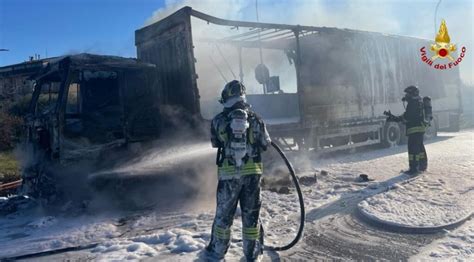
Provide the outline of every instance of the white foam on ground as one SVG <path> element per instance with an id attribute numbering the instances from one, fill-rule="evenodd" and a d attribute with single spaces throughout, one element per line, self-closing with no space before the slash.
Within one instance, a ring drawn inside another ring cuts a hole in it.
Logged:
<path id="1" fill-rule="evenodd" d="M 359 203 L 358 207 L 365 215 L 384 223 L 397 226 L 420 228 L 431 227 L 440 227 L 452 224 L 464 219 L 472 213 L 472 207 L 469 200 L 472 200 L 472 194 L 468 193 L 461 195 L 447 187 L 442 179 L 437 179 L 431 172 L 427 172 L 417 179 L 407 184 L 398 186 L 387 192 L 370 197 Z"/>
<path id="2" fill-rule="evenodd" d="M 474 186 L 474 157 L 472 153 L 474 146 L 474 131 L 456 133 L 456 137 L 428 145 L 427 149 L 430 160 L 430 171 L 421 179 L 398 187 L 381 195 L 374 194 L 385 192 L 386 188 L 402 178 L 397 178 L 399 171 L 407 166 L 406 146 L 347 155 L 330 159 L 320 159 L 308 162 L 310 168 L 324 169 L 330 173 L 326 176 L 318 176 L 318 184 L 302 186 L 307 213 L 318 214 L 318 208 L 340 202 L 335 208 L 344 208 L 345 201 L 373 196 L 365 201 L 368 209 L 388 216 L 395 221 L 406 223 L 415 221 L 419 225 L 433 225 L 440 222 L 448 222 L 460 216 L 459 212 L 448 211 L 472 210 L 472 204 L 462 201 L 471 199 Z M 203 213 L 179 212 L 172 214 L 156 212 L 143 215 L 130 222 L 125 233 L 117 226 L 119 217 L 113 215 L 101 217 L 90 216 L 72 217 L 63 217 L 40 214 L 20 214 L 16 216 L 0 217 L 0 257 L 4 257 L 42 251 L 49 249 L 100 242 L 95 248 L 85 251 L 91 259 L 102 261 L 150 259 L 160 261 L 191 261 L 199 258 L 205 246 L 209 241 L 214 213 L 211 209 Z M 261 216 L 265 229 L 266 245 L 284 245 L 295 236 L 299 221 L 298 204 L 295 192 L 284 195 L 263 190 Z M 445 260 L 449 259 L 472 260 L 474 232 L 472 220 L 426 247 L 413 259 L 418 260 Z M 232 243 L 226 258 L 230 261 L 239 261 L 242 257 L 242 252 L 240 212 L 237 212 L 233 227 Z M 355 183 L 355 178 L 361 173 L 367 174 L 376 181 L 366 183 Z M 296 254 L 301 251 L 301 243 L 290 251 Z M 305 224 L 309 233 L 317 221 Z M 304 175 L 314 175 L 312 171 L 306 171 Z M 295 166 L 302 166 L 295 160 Z M 264 260 L 269 260 L 267 255 Z"/>
<path id="3" fill-rule="evenodd" d="M 358 204 L 363 213 L 373 218 L 390 224 L 411 227 L 434 227 L 446 225 L 467 217 L 474 211 L 472 203 L 474 196 L 474 156 L 474 142 L 472 131 L 460 132 L 456 137 L 428 146 L 429 171 L 424 173 L 418 178 L 409 183 L 399 185 L 387 192 L 370 197 Z M 455 139 L 455 142 L 450 139 Z"/>
<path id="4" fill-rule="evenodd" d="M 28 214 L 20 214 L 0 218 L 0 258 L 50 250 L 88 244 L 113 238 L 119 235 L 114 224 L 114 218 L 110 217 L 105 218 L 90 216 L 82 216 L 73 218 L 69 217 L 62 217 L 44 216 L 40 213 L 30 213 Z"/>
<path id="5" fill-rule="evenodd" d="M 428 261 L 474 261 L 474 220 L 472 219 L 465 223 L 462 227 L 450 232 L 448 230 L 446 237 L 436 241 L 429 245 L 419 254 L 409 259 L 412 261 L 421 261 L 419 260 Z"/>

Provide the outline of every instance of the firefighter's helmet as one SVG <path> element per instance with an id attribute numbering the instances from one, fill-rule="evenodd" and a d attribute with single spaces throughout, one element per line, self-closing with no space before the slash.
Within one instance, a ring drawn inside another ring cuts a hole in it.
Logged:
<path id="1" fill-rule="evenodd" d="M 225 106 L 229 106 L 229 102 L 245 101 L 245 91 L 246 93 L 245 87 L 241 82 L 237 80 L 233 80 L 225 85 L 224 90 L 223 88 L 221 95 L 221 99 L 218 101 L 221 103 Z"/>
<path id="2" fill-rule="evenodd" d="M 415 97 L 419 95 L 419 90 L 417 86 L 411 85 L 406 88 L 405 87 L 404 93 L 405 91 L 406 95 L 413 97 Z"/>

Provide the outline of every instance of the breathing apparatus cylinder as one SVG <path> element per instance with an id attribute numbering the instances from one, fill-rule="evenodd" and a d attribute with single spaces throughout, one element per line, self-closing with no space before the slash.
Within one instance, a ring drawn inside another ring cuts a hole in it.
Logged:
<path id="1" fill-rule="evenodd" d="M 429 96 L 425 96 L 424 98 L 423 96 L 423 107 L 425 120 L 428 124 L 433 119 L 432 108 L 431 99 Z"/>
<path id="2" fill-rule="evenodd" d="M 247 129 L 249 128 L 248 115 L 246 111 L 241 109 L 236 109 L 229 113 L 231 120 L 230 127 L 232 131 L 230 141 L 230 152 L 226 152 L 234 159 L 236 168 L 240 168 L 242 166 L 243 160 L 247 153 Z"/>

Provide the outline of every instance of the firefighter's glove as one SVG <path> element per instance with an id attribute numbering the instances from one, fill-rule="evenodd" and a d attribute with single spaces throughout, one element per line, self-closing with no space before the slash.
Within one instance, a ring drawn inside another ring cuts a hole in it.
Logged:
<path id="1" fill-rule="evenodd" d="M 390 110 L 388 111 L 384 111 L 384 113 L 383 114 L 387 116 L 387 117 L 386 121 L 389 122 L 399 122 L 403 121 L 403 118 L 400 116 L 396 116 L 391 113 Z"/>

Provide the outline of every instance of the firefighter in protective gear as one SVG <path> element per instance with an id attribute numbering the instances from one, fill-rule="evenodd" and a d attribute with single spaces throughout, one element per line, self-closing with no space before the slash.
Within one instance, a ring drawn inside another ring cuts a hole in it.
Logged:
<path id="1" fill-rule="evenodd" d="M 264 123 L 250 108 L 246 102 L 245 93 L 245 87 L 237 79 L 225 84 L 220 101 L 224 107 L 224 111 L 213 118 L 211 126 L 211 142 L 213 147 L 218 148 L 216 161 L 218 172 L 217 203 L 215 218 L 213 223 L 211 239 L 206 249 L 214 259 L 223 259 L 230 245 L 231 233 L 231 228 L 237 205 L 239 202 L 242 213 L 242 226 L 243 248 L 247 261 L 257 260 L 263 249 L 263 238 L 260 234 L 259 214 L 261 205 L 260 194 L 260 178 L 263 172 L 261 153 L 266 150 L 271 141 Z"/>
<path id="2" fill-rule="evenodd" d="M 419 89 L 415 86 L 408 86 L 404 91 L 405 95 L 402 99 L 403 102 L 407 102 L 406 110 L 403 115 L 396 117 L 396 121 L 404 122 L 406 126 L 406 134 L 408 137 L 408 148 L 409 170 L 405 173 L 411 174 L 415 174 L 419 171 L 426 171 L 428 162 L 426 151 L 423 142 L 424 134 L 428 123 L 425 120 L 425 113 L 423 100 L 419 95 Z"/>

